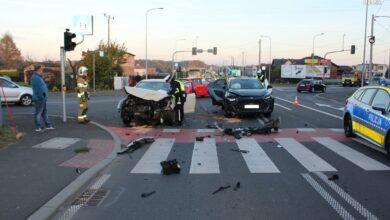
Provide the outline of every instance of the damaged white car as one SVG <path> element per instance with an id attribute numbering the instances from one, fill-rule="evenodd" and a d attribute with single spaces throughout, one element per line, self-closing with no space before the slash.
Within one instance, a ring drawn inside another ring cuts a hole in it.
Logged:
<path id="1" fill-rule="evenodd" d="M 127 97 L 121 100 L 118 104 L 117 108 L 120 113 L 122 121 L 125 125 L 129 125 L 132 121 L 139 121 L 152 123 L 171 124 L 175 122 L 176 118 L 174 110 L 174 101 L 171 96 L 167 94 L 170 88 L 170 84 L 166 82 L 166 79 L 149 79 L 140 81 L 135 87 L 131 87 L 125 86 L 125 90 Z"/>

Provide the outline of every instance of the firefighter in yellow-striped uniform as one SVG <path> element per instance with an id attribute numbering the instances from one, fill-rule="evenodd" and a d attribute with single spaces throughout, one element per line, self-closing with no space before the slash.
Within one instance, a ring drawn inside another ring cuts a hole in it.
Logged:
<path id="1" fill-rule="evenodd" d="M 171 89 L 168 93 L 168 94 L 173 96 L 175 101 L 175 105 L 174 109 L 176 114 L 176 117 L 177 125 L 182 125 L 182 124 L 184 120 L 184 104 L 186 101 L 187 93 L 186 95 L 184 84 L 182 81 L 174 79 L 176 78 L 174 77 L 173 76 L 170 80 Z"/>
<path id="2" fill-rule="evenodd" d="M 87 117 L 88 104 L 89 96 L 88 87 L 88 83 L 87 79 L 88 69 L 83 66 L 79 68 L 78 73 L 77 86 L 76 91 L 77 89 L 78 105 L 78 122 L 81 123 L 88 123 L 89 121 Z"/>

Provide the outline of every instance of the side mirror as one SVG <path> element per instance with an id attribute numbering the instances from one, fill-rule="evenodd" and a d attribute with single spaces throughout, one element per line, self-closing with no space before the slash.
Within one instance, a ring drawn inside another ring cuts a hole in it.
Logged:
<path id="1" fill-rule="evenodd" d="M 372 109 L 379 111 L 381 111 L 382 114 L 385 114 L 386 112 L 385 106 L 382 104 L 377 104 L 371 107 L 374 108 Z"/>

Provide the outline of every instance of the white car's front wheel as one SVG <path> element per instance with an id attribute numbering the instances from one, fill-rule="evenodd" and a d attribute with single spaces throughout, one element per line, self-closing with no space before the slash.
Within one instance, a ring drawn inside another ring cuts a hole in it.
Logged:
<path id="1" fill-rule="evenodd" d="M 22 104 L 24 106 L 30 106 L 32 103 L 32 97 L 29 95 L 23 95 L 20 99 L 20 104 Z"/>

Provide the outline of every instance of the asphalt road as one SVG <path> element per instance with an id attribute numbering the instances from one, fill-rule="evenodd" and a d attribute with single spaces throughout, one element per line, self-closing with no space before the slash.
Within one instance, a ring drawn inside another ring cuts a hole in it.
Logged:
<path id="1" fill-rule="evenodd" d="M 352 140 L 345 138 L 342 132 L 342 119 L 344 100 L 357 88 L 330 87 L 325 94 L 317 93 L 297 93 L 293 87 L 275 87 L 273 91 L 276 101 L 275 109 L 272 118 L 282 117 L 281 132 L 268 135 L 252 136 L 238 140 L 221 134 L 218 130 L 198 130 L 216 122 L 225 127 L 236 127 L 259 126 L 269 119 L 262 117 L 224 118 L 220 109 L 211 105 L 210 98 L 197 98 L 196 113 L 186 115 L 185 126 L 175 128 L 164 126 L 143 126 L 123 127 L 116 111 L 116 105 L 123 95 L 119 92 L 92 95 L 89 113 L 91 119 L 110 127 L 127 143 L 131 139 L 152 134 L 156 139 L 155 143 L 146 146 L 128 155 L 119 156 L 87 190 L 103 197 L 95 196 L 86 204 L 74 203 L 67 206 L 53 219 L 260 219 L 390 219 L 390 207 L 388 203 L 390 178 L 390 164 L 385 155 Z M 181 174 L 166 176 L 160 174 L 159 161 L 176 158 L 181 164 Z M 49 111 L 53 114 L 61 114 L 60 97 L 53 94 L 49 101 Z M 68 110 L 75 115 L 77 106 L 75 97 L 69 97 Z M 14 107 L 13 112 L 21 113 L 32 110 L 32 108 Z M 203 142 L 195 141 L 195 136 L 209 136 Z M 230 149 L 249 150 L 248 154 L 237 152 Z M 140 194 L 154 192 L 149 197 L 142 198 Z M 296 96 L 299 103 L 298 108 L 292 105 Z M 213 194 L 219 187 L 230 187 Z M 336 181 L 327 179 L 337 174 Z M 238 182 L 240 187 L 235 189 Z"/>

